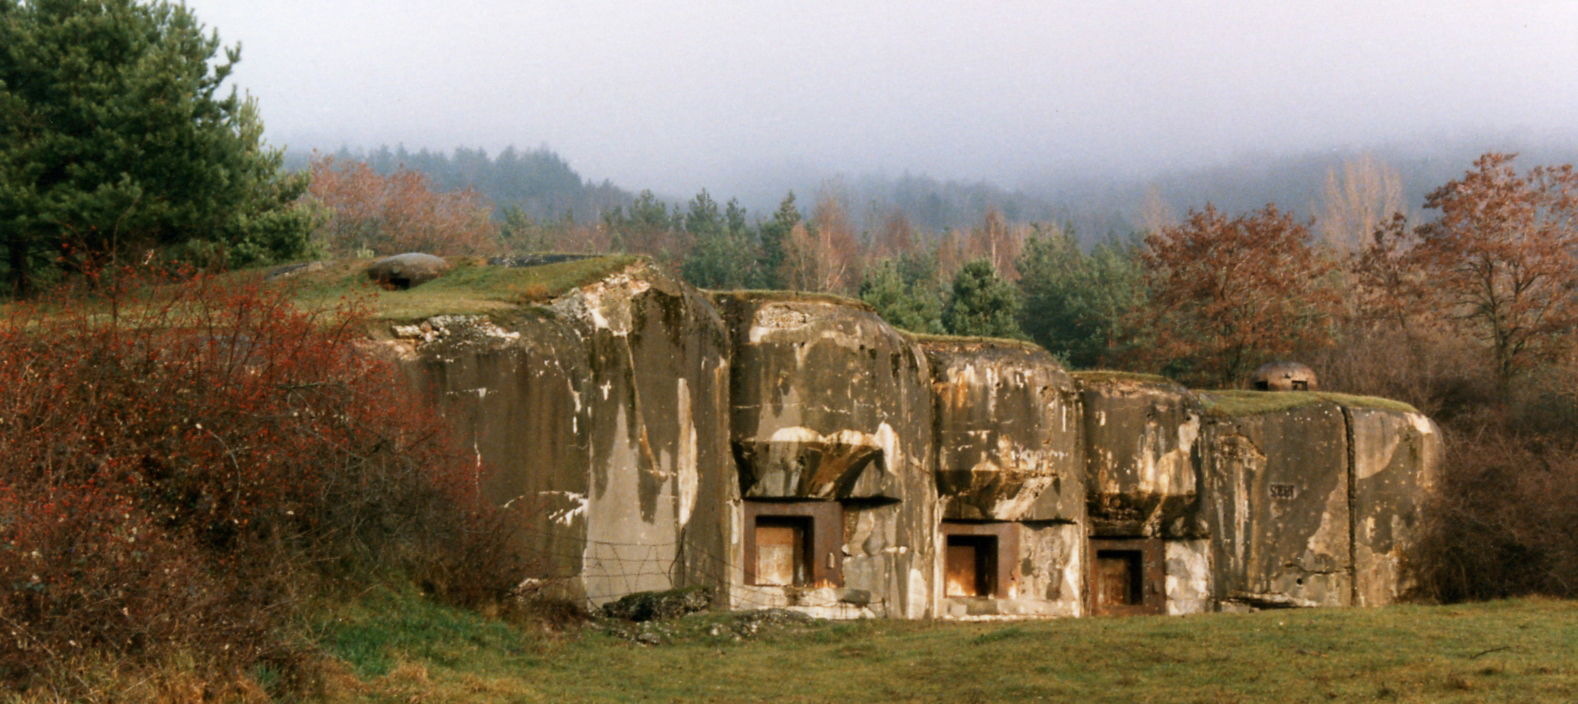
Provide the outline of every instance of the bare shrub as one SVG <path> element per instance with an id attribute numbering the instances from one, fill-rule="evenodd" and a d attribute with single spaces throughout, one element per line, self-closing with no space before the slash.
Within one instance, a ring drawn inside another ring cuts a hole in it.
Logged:
<path id="1" fill-rule="evenodd" d="M 1442 602 L 1488 599 L 1530 594 L 1578 597 L 1578 462 L 1572 454 L 1574 447 L 1543 444 L 1501 434 L 1486 434 L 1452 442 L 1438 492 L 1426 512 L 1420 541 L 1408 562 L 1419 596 Z"/>
<path id="2" fill-rule="evenodd" d="M 1488 364 L 1476 343 L 1458 336 L 1433 332 L 1416 332 L 1384 324 L 1352 324 L 1339 335 L 1339 343 L 1333 346 L 1307 349 L 1301 354 L 1320 374 L 1321 387 L 1328 390 L 1398 399 L 1443 422 L 1499 402 L 1502 392 L 1494 371 Z"/>
<path id="3" fill-rule="evenodd" d="M 326 208 L 328 217 L 314 234 L 320 245 L 339 257 L 368 249 L 381 256 L 413 251 L 452 255 L 482 254 L 498 250 L 498 228 L 492 221 L 492 206 L 486 197 L 468 188 L 449 192 L 436 192 L 427 174 L 402 167 L 391 174 L 380 174 L 366 163 L 316 154 L 310 166 L 312 178 L 307 200 Z"/>

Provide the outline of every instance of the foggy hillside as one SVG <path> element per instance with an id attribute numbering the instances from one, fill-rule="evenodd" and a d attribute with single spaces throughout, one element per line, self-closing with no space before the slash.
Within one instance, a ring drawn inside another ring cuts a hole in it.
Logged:
<path id="1" fill-rule="evenodd" d="M 743 171 L 734 181 L 707 186 L 714 199 L 723 202 L 736 197 L 755 221 L 770 214 L 791 190 L 805 212 L 819 197 L 837 198 L 861 231 L 872 231 L 897 212 L 923 230 L 938 232 L 977 225 L 994 207 L 1010 222 L 1049 222 L 1072 227 L 1087 244 L 1112 234 L 1125 235 L 1166 223 L 1208 203 L 1226 212 L 1244 212 L 1272 203 L 1303 218 L 1319 217 L 1330 178 L 1341 179 L 1346 169 L 1361 161 L 1395 175 L 1395 202 L 1410 215 L 1418 214 L 1429 191 L 1463 174 L 1479 155 L 1487 151 L 1519 152 L 1522 166 L 1578 162 L 1578 145 L 1516 137 L 1500 137 L 1279 155 L 1249 155 L 1213 167 L 1162 172 L 1148 177 L 1066 173 L 1023 179 L 1012 187 L 988 181 L 941 180 L 922 174 L 830 174 L 807 167 L 790 166 Z M 493 156 L 480 149 L 459 148 L 450 153 L 393 149 L 385 145 L 370 150 L 341 148 L 335 157 L 365 161 L 384 174 L 401 166 L 425 172 L 441 190 L 471 187 L 489 198 L 498 209 L 513 205 L 539 221 L 597 222 L 615 207 L 628 205 L 647 185 L 599 182 L 576 172 L 565 158 L 545 146 L 530 150 L 507 149 Z M 696 194 L 658 192 L 658 199 L 678 207 Z M 305 166 L 308 156 L 294 151 L 289 160 L 294 167 Z"/>
<path id="2" fill-rule="evenodd" d="M 380 173 L 388 175 L 401 168 L 424 172 L 432 181 L 435 189 L 443 191 L 471 188 L 489 199 L 499 213 L 506 207 L 517 207 L 526 215 L 538 221 L 571 220 L 584 223 L 598 221 L 604 213 L 633 201 L 634 195 L 605 180 L 599 183 L 583 179 L 564 159 L 547 147 L 525 150 L 508 147 L 494 156 L 481 149 L 457 148 L 451 153 L 422 150 L 410 153 L 402 145 L 393 149 L 384 145 L 371 150 L 342 147 L 332 155 L 337 159 L 363 161 Z M 287 155 L 286 166 L 293 169 L 305 168 L 313 154 L 293 150 Z"/>

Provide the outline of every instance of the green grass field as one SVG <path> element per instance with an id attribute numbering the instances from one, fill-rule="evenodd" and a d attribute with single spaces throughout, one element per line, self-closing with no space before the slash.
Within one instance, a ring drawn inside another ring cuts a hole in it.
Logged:
<path id="1" fill-rule="evenodd" d="M 332 663 L 328 694 L 337 701 L 615 702 L 620 701 L 942 702 L 1015 701 L 1211 702 L 1394 701 L 1578 701 L 1578 602 L 1526 600 L 1455 606 L 1403 606 L 1364 610 L 1304 610 L 1235 614 L 980 623 L 878 621 L 790 623 L 761 626 L 753 635 L 740 615 L 704 614 L 645 628 L 657 645 L 641 645 L 597 622 L 555 635 L 545 635 L 434 607 L 412 596 L 387 595 L 341 613 L 320 631 Z"/>

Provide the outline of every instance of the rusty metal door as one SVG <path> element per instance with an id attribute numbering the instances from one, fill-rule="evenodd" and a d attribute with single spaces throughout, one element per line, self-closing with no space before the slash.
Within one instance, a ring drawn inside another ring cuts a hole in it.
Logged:
<path id="1" fill-rule="evenodd" d="M 800 525 L 784 522 L 780 523 L 762 522 L 757 525 L 755 531 L 756 550 L 755 583 L 761 585 L 789 586 L 805 583 L 804 529 Z"/>
<path id="2" fill-rule="evenodd" d="M 1129 607 L 1139 604 L 1143 601 L 1140 584 L 1142 578 L 1141 553 L 1137 551 L 1100 551 L 1094 566 L 1094 590 L 1095 610 L 1098 615 L 1109 615 L 1127 610 L 1114 607 Z"/>
<path id="3" fill-rule="evenodd" d="M 945 595 L 949 597 L 971 597 L 980 596 L 977 589 L 979 580 L 977 570 L 978 565 L 977 546 L 973 544 L 950 541 L 947 546 L 946 559 L 946 578 Z"/>
<path id="4" fill-rule="evenodd" d="M 1164 551 L 1161 540 L 1156 538 L 1092 538 L 1090 542 L 1089 603 L 1090 612 L 1096 615 L 1129 615 L 1166 613 L 1165 579 L 1163 568 Z"/>

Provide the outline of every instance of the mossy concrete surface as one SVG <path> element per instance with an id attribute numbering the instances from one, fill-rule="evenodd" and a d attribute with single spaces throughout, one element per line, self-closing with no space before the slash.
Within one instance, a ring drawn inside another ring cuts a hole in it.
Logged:
<path id="1" fill-rule="evenodd" d="M 363 307 L 376 323 L 413 323 L 437 315 L 491 315 L 510 312 L 524 305 L 544 303 L 624 269 L 646 265 L 640 257 L 621 255 L 570 260 L 531 267 L 490 266 L 482 257 L 449 257 L 451 267 L 438 278 L 405 290 L 391 290 L 367 279 L 366 271 L 377 259 L 351 259 L 303 263 L 274 267 L 262 275 L 294 288 L 294 294 L 301 304 L 311 307 L 331 306 L 348 302 Z M 241 272 L 235 275 L 258 275 L 254 272 Z"/>
<path id="2" fill-rule="evenodd" d="M 1323 403 L 1334 403 L 1345 407 L 1377 409 L 1407 413 L 1418 413 L 1417 409 L 1406 403 L 1384 398 L 1315 391 L 1285 391 L 1277 392 L 1238 390 L 1196 391 L 1204 406 L 1205 412 L 1214 417 L 1230 418 L 1285 410 Z"/>

